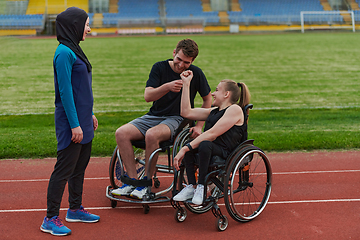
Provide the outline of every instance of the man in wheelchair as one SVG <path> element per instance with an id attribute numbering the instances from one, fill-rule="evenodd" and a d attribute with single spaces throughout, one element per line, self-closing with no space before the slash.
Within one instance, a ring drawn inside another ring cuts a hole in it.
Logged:
<path id="1" fill-rule="evenodd" d="M 184 72 L 180 75 L 183 81 L 183 88 L 181 102 L 181 116 L 191 120 L 206 120 L 205 125 L 204 132 L 189 143 L 182 147 L 174 159 L 174 166 L 177 170 L 181 170 L 179 166 L 183 159 L 189 184 L 173 197 L 173 201 L 183 201 L 191 199 L 193 204 L 199 205 L 203 203 L 205 179 L 212 156 L 218 156 L 224 159 L 242 142 L 247 133 L 247 123 L 244 114 L 243 109 L 250 101 L 250 93 L 247 87 L 244 83 L 237 83 L 231 80 L 222 80 L 212 94 L 213 98 L 213 107 L 209 109 L 201 108 L 192 108 L 190 103 L 189 88 L 191 82 L 193 78 L 193 72 L 189 70 Z M 195 163 L 199 163 L 199 169 L 198 182 L 196 182 L 195 171 Z"/>
<path id="2" fill-rule="evenodd" d="M 159 147 L 160 142 L 166 141 L 174 138 L 176 130 L 184 119 L 180 114 L 181 92 L 183 84 L 180 75 L 183 71 L 190 70 L 193 74 L 193 81 L 189 82 L 187 98 L 190 106 L 194 108 L 194 99 L 198 91 L 203 100 L 202 108 L 210 108 L 211 104 L 211 97 L 210 88 L 206 78 L 201 69 L 192 64 L 198 54 L 198 46 L 192 39 L 185 39 L 178 42 L 176 48 L 173 52 L 173 58 L 155 63 L 152 68 L 147 81 L 145 90 L 144 97 L 147 102 L 153 102 L 152 106 L 147 114 L 128 123 L 117 129 L 115 135 L 118 148 L 126 170 L 127 176 L 133 180 L 138 180 L 137 176 L 135 159 L 132 141 L 145 140 L 145 168 L 150 176 L 146 176 L 142 179 L 147 181 L 147 177 L 151 178 L 155 172 L 157 156 L 153 157 L 151 163 L 149 167 L 149 158 L 153 151 Z M 112 190 L 112 195 L 125 196 L 131 196 L 141 199 L 146 194 L 147 186 L 142 186 L 136 187 L 125 183 L 119 188 Z M 204 122 L 197 122 L 196 126 L 191 129 L 194 138 L 200 135 Z"/>

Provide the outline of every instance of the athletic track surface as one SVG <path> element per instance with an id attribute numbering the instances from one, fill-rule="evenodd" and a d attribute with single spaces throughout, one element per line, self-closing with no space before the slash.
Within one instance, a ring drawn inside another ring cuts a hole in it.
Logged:
<path id="1" fill-rule="evenodd" d="M 64 195 L 60 215 L 66 226 L 72 229 L 72 234 L 63 238 L 70 239 L 175 239 L 354 239 L 360 239 L 360 151 L 340 152 L 282 153 L 274 153 L 268 154 L 273 170 L 273 181 L 271 197 L 268 204 L 262 214 L 251 222 L 241 223 L 234 221 L 228 214 L 224 205 L 220 205 L 222 212 L 229 218 L 229 225 L 226 231 L 218 232 L 215 227 L 216 219 L 210 211 L 199 215 L 189 212 L 185 221 L 181 223 L 176 222 L 174 218 L 175 211 L 168 202 L 150 205 L 150 213 L 144 214 L 142 205 L 118 202 L 116 209 L 111 208 L 110 201 L 105 195 L 106 188 L 109 184 L 108 167 L 110 158 L 92 158 L 88 167 L 85 180 L 83 204 L 87 210 L 101 216 L 100 222 L 91 224 L 81 223 L 66 223 L 65 218 L 67 207 L 67 188 Z M 49 234 L 41 232 L 39 228 L 46 213 L 46 194 L 48 181 L 56 159 L 40 159 L 36 160 L 0 160 L 0 239 L 51 239 L 58 238 Z M 163 187 L 173 179 L 171 175 L 164 175 L 159 178 Z"/>

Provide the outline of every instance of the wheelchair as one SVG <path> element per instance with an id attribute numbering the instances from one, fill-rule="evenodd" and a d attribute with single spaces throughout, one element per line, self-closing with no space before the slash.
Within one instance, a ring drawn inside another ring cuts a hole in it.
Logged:
<path id="1" fill-rule="evenodd" d="M 159 148 L 152 152 L 149 158 L 149 166 L 157 153 L 167 153 L 167 164 L 156 164 L 156 169 L 155 173 L 152 177 L 152 179 L 146 180 L 132 180 L 126 176 L 126 170 L 117 147 L 117 145 L 114 150 L 110 161 L 109 168 L 110 185 L 106 189 L 106 197 L 110 199 L 112 208 L 116 208 L 118 202 L 137 203 L 142 204 L 145 215 L 148 213 L 150 209 L 149 204 L 165 202 L 170 201 L 171 197 L 167 196 L 173 189 L 174 184 L 173 182 L 165 189 L 156 192 L 152 192 L 152 185 L 157 190 L 160 186 L 160 181 L 157 176 L 157 173 L 163 173 L 174 174 L 173 159 L 184 144 L 189 140 L 191 133 L 189 133 L 190 127 L 194 126 L 194 121 L 184 119 L 175 133 L 175 141 L 170 140 L 161 142 Z M 143 198 L 144 199 L 138 199 L 127 196 L 116 196 L 111 194 L 111 190 L 121 187 L 124 183 L 136 186 L 147 186 L 147 192 Z M 136 164 L 138 179 L 142 179 L 143 176 L 149 176 L 149 173 L 145 173 L 145 161 L 144 156 L 145 140 L 133 141 L 132 143 L 134 150 L 135 156 L 134 160 Z"/>
<path id="2" fill-rule="evenodd" d="M 225 160 L 217 156 L 212 157 L 208 172 L 205 178 L 204 193 L 204 200 L 202 205 L 194 205 L 189 199 L 183 202 L 185 208 L 180 205 L 180 203 L 171 199 L 171 204 L 176 211 L 174 217 L 177 222 L 184 222 L 187 216 L 187 210 L 196 214 L 201 214 L 211 210 L 216 219 L 216 229 L 223 232 L 228 226 L 228 220 L 226 216 L 222 214 L 219 205 L 224 205 L 229 215 L 237 222 L 248 222 L 259 216 L 266 206 L 270 196 L 272 180 L 272 170 L 269 160 L 264 152 L 259 148 L 253 145 L 254 140 L 247 140 L 247 136 L 244 136 L 243 141 Z M 175 170 L 173 196 L 177 194 L 187 182 L 185 166 L 181 163 L 179 172 Z M 244 111 L 246 116 L 245 121 L 248 121 L 248 112 L 254 105 L 250 104 L 245 107 Z M 223 199 L 223 203 L 219 203 L 219 199 Z"/>

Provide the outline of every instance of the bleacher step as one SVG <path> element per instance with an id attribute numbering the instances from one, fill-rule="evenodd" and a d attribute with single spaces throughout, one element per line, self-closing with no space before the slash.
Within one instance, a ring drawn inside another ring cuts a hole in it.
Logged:
<path id="1" fill-rule="evenodd" d="M 220 19 L 220 23 L 227 24 L 230 22 L 229 19 L 228 13 L 225 11 L 219 11 L 218 15 Z"/>

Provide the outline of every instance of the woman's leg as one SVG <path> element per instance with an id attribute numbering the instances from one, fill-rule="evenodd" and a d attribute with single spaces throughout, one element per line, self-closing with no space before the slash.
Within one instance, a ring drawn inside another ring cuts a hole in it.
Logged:
<path id="1" fill-rule="evenodd" d="M 205 179 L 206 175 L 208 172 L 208 168 L 210 164 L 211 158 L 211 157 L 216 155 L 222 157 L 223 157 L 223 152 L 222 148 L 218 145 L 210 141 L 205 141 L 201 142 L 198 148 L 199 162 L 199 169 L 198 184 L 206 185 L 205 184 Z"/>
<path id="2" fill-rule="evenodd" d="M 79 157 L 74 170 L 71 176 L 68 181 L 69 199 L 69 208 L 72 209 L 79 209 L 82 203 L 83 183 L 84 181 L 85 171 L 88 165 L 90 159 L 91 153 L 92 142 L 89 142 L 89 143 L 82 145 Z"/>
<path id="3" fill-rule="evenodd" d="M 47 196 L 47 217 L 51 218 L 55 216 L 59 216 L 59 211 L 62 198 L 66 183 L 74 171 L 76 165 L 81 151 L 81 144 L 76 144 L 71 142 L 69 146 L 63 150 L 57 152 L 57 161 L 55 165 L 54 170 L 50 178 L 48 187 Z"/>
<path id="4" fill-rule="evenodd" d="M 196 158 L 198 157 L 196 151 L 197 153 L 196 149 L 186 153 L 183 160 L 185 165 L 187 178 L 188 178 L 188 184 L 196 185 L 195 168 Z"/>

